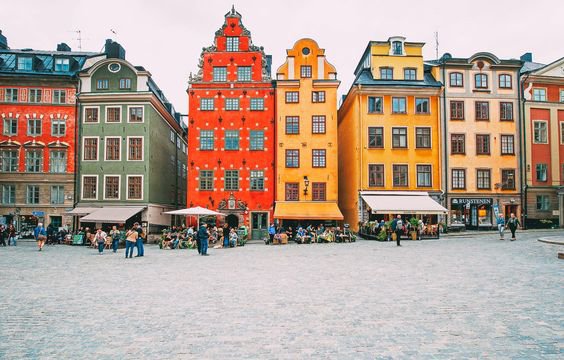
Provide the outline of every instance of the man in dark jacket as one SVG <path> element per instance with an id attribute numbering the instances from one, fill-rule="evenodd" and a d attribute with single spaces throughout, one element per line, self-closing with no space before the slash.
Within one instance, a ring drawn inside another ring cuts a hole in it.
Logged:
<path id="1" fill-rule="evenodd" d="M 403 225 L 404 225 L 402 220 L 401 215 L 397 215 L 397 217 L 392 224 L 392 229 L 394 230 L 396 234 L 396 238 L 397 246 L 401 246 L 400 243 L 401 236 L 403 232 Z M 395 223 L 395 227 L 394 229 L 394 225 Z"/>
<path id="2" fill-rule="evenodd" d="M 201 224 L 197 235 L 199 251 L 200 254 L 204 256 L 208 256 L 207 252 L 208 246 L 208 242 L 209 234 L 207 228 L 205 224 Z"/>

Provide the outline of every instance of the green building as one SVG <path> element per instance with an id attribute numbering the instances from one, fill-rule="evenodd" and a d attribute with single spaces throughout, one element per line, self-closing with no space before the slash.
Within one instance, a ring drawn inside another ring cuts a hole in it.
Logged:
<path id="1" fill-rule="evenodd" d="M 187 144 L 186 140 L 187 130 L 181 118 L 153 80 L 150 73 L 142 67 L 133 65 L 125 60 L 125 50 L 118 43 L 106 40 L 106 57 L 80 72 L 78 138 L 76 156 L 77 169 L 76 184 L 76 205 L 72 212 L 84 227 L 108 227 L 115 224 L 129 226 L 136 221 L 147 227 L 149 234 L 158 233 L 175 220 L 163 212 L 186 207 Z"/>

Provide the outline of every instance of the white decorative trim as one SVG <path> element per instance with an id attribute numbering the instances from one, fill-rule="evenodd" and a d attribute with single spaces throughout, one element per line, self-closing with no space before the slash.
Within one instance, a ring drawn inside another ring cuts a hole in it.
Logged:
<path id="1" fill-rule="evenodd" d="M 144 197 L 144 175 L 142 174 L 133 174 L 131 175 L 127 175 L 126 184 L 126 200 L 138 200 L 142 201 Z M 139 199 L 130 199 L 129 196 L 129 178 L 131 178 L 132 177 L 141 177 L 141 198 Z"/>
<path id="2" fill-rule="evenodd" d="M 100 122 L 101 115 L 100 110 L 100 106 L 85 106 L 83 107 L 82 118 L 82 123 L 85 124 L 99 124 Z M 86 110 L 89 109 L 97 109 L 98 113 L 98 118 L 96 122 L 86 122 Z"/>
<path id="3" fill-rule="evenodd" d="M 118 105 L 116 106 L 106 106 L 105 109 L 105 116 L 104 123 L 113 124 L 123 123 L 122 122 L 123 115 L 122 106 Z M 119 109 L 119 121 L 116 121 L 108 122 L 108 113 L 109 109 Z"/>
<path id="4" fill-rule="evenodd" d="M 100 137 L 98 136 L 83 136 L 82 139 L 82 161 L 90 162 L 99 161 L 100 157 L 99 158 L 100 150 Z M 90 139 L 88 138 L 93 138 L 97 139 L 97 145 L 96 156 L 96 160 L 87 160 L 84 158 L 85 154 L 85 139 Z"/>
<path id="5" fill-rule="evenodd" d="M 117 162 L 121 161 L 122 151 L 122 145 L 121 136 L 107 136 L 105 137 L 104 138 L 104 161 L 113 162 Z M 109 160 L 107 157 L 107 149 L 108 139 L 119 139 L 120 148 L 119 149 L 119 156 L 118 160 Z"/>
<path id="6" fill-rule="evenodd" d="M 133 161 L 140 162 L 144 161 L 144 148 L 145 144 L 144 140 L 144 136 L 127 136 L 126 151 L 126 157 L 127 161 Z M 141 159 L 139 160 L 133 160 L 129 159 L 129 140 L 133 138 L 141 138 L 142 140 Z"/>
<path id="7" fill-rule="evenodd" d="M 127 106 L 127 115 L 126 113 L 127 118 L 126 122 L 128 123 L 139 124 L 144 123 L 145 117 L 145 111 L 144 104 L 133 104 Z M 139 106 L 142 110 L 142 121 L 140 122 L 131 122 L 130 119 L 130 108 L 139 108 Z"/>
<path id="8" fill-rule="evenodd" d="M 81 180 L 80 197 L 83 200 L 98 200 L 98 196 L 99 190 L 98 192 L 99 184 L 99 179 L 98 175 L 94 174 L 86 174 L 81 176 Z M 96 179 L 96 184 L 95 195 L 97 195 L 93 198 L 85 198 L 84 195 L 84 178 L 86 177 L 95 177 Z"/>

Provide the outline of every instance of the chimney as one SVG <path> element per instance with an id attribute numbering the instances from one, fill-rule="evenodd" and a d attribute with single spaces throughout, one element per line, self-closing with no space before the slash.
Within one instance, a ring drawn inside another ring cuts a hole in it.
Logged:
<path id="1" fill-rule="evenodd" d="M 110 39 L 107 39 L 105 45 L 105 51 L 107 58 L 115 58 L 125 60 L 125 49 L 118 43 Z"/>
<path id="2" fill-rule="evenodd" d="M 8 49 L 8 46 L 7 39 L 3 34 L 2 36 L 2 32 L 0 29 L 0 49 Z"/>
<path id="3" fill-rule="evenodd" d="M 526 62 L 533 62 L 533 56 L 531 52 L 525 52 L 520 58 L 521 61 Z"/>
<path id="4" fill-rule="evenodd" d="M 61 44 L 57 44 L 57 51 L 63 51 L 70 52 L 71 50 L 71 48 L 65 43 L 59 43 Z"/>
<path id="5" fill-rule="evenodd" d="M 272 60 L 272 55 L 266 55 L 266 71 L 269 77 L 271 76 Z"/>

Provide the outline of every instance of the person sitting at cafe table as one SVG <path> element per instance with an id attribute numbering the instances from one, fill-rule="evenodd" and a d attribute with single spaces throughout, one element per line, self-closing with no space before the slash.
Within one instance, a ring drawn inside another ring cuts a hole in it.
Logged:
<path id="1" fill-rule="evenodd" d="M 297 232 L 295 241 L 298 243 L 304 243 L 306 235 L 306 231 L 301 227 L 300 226 Z"/>
<path id="2" fill-rule="evenodd" d="M 286 233 L 288 241 L 294 241 L 294 231 L 292 226 L 289 226 L 287 230 L 286 229 Z"/>

